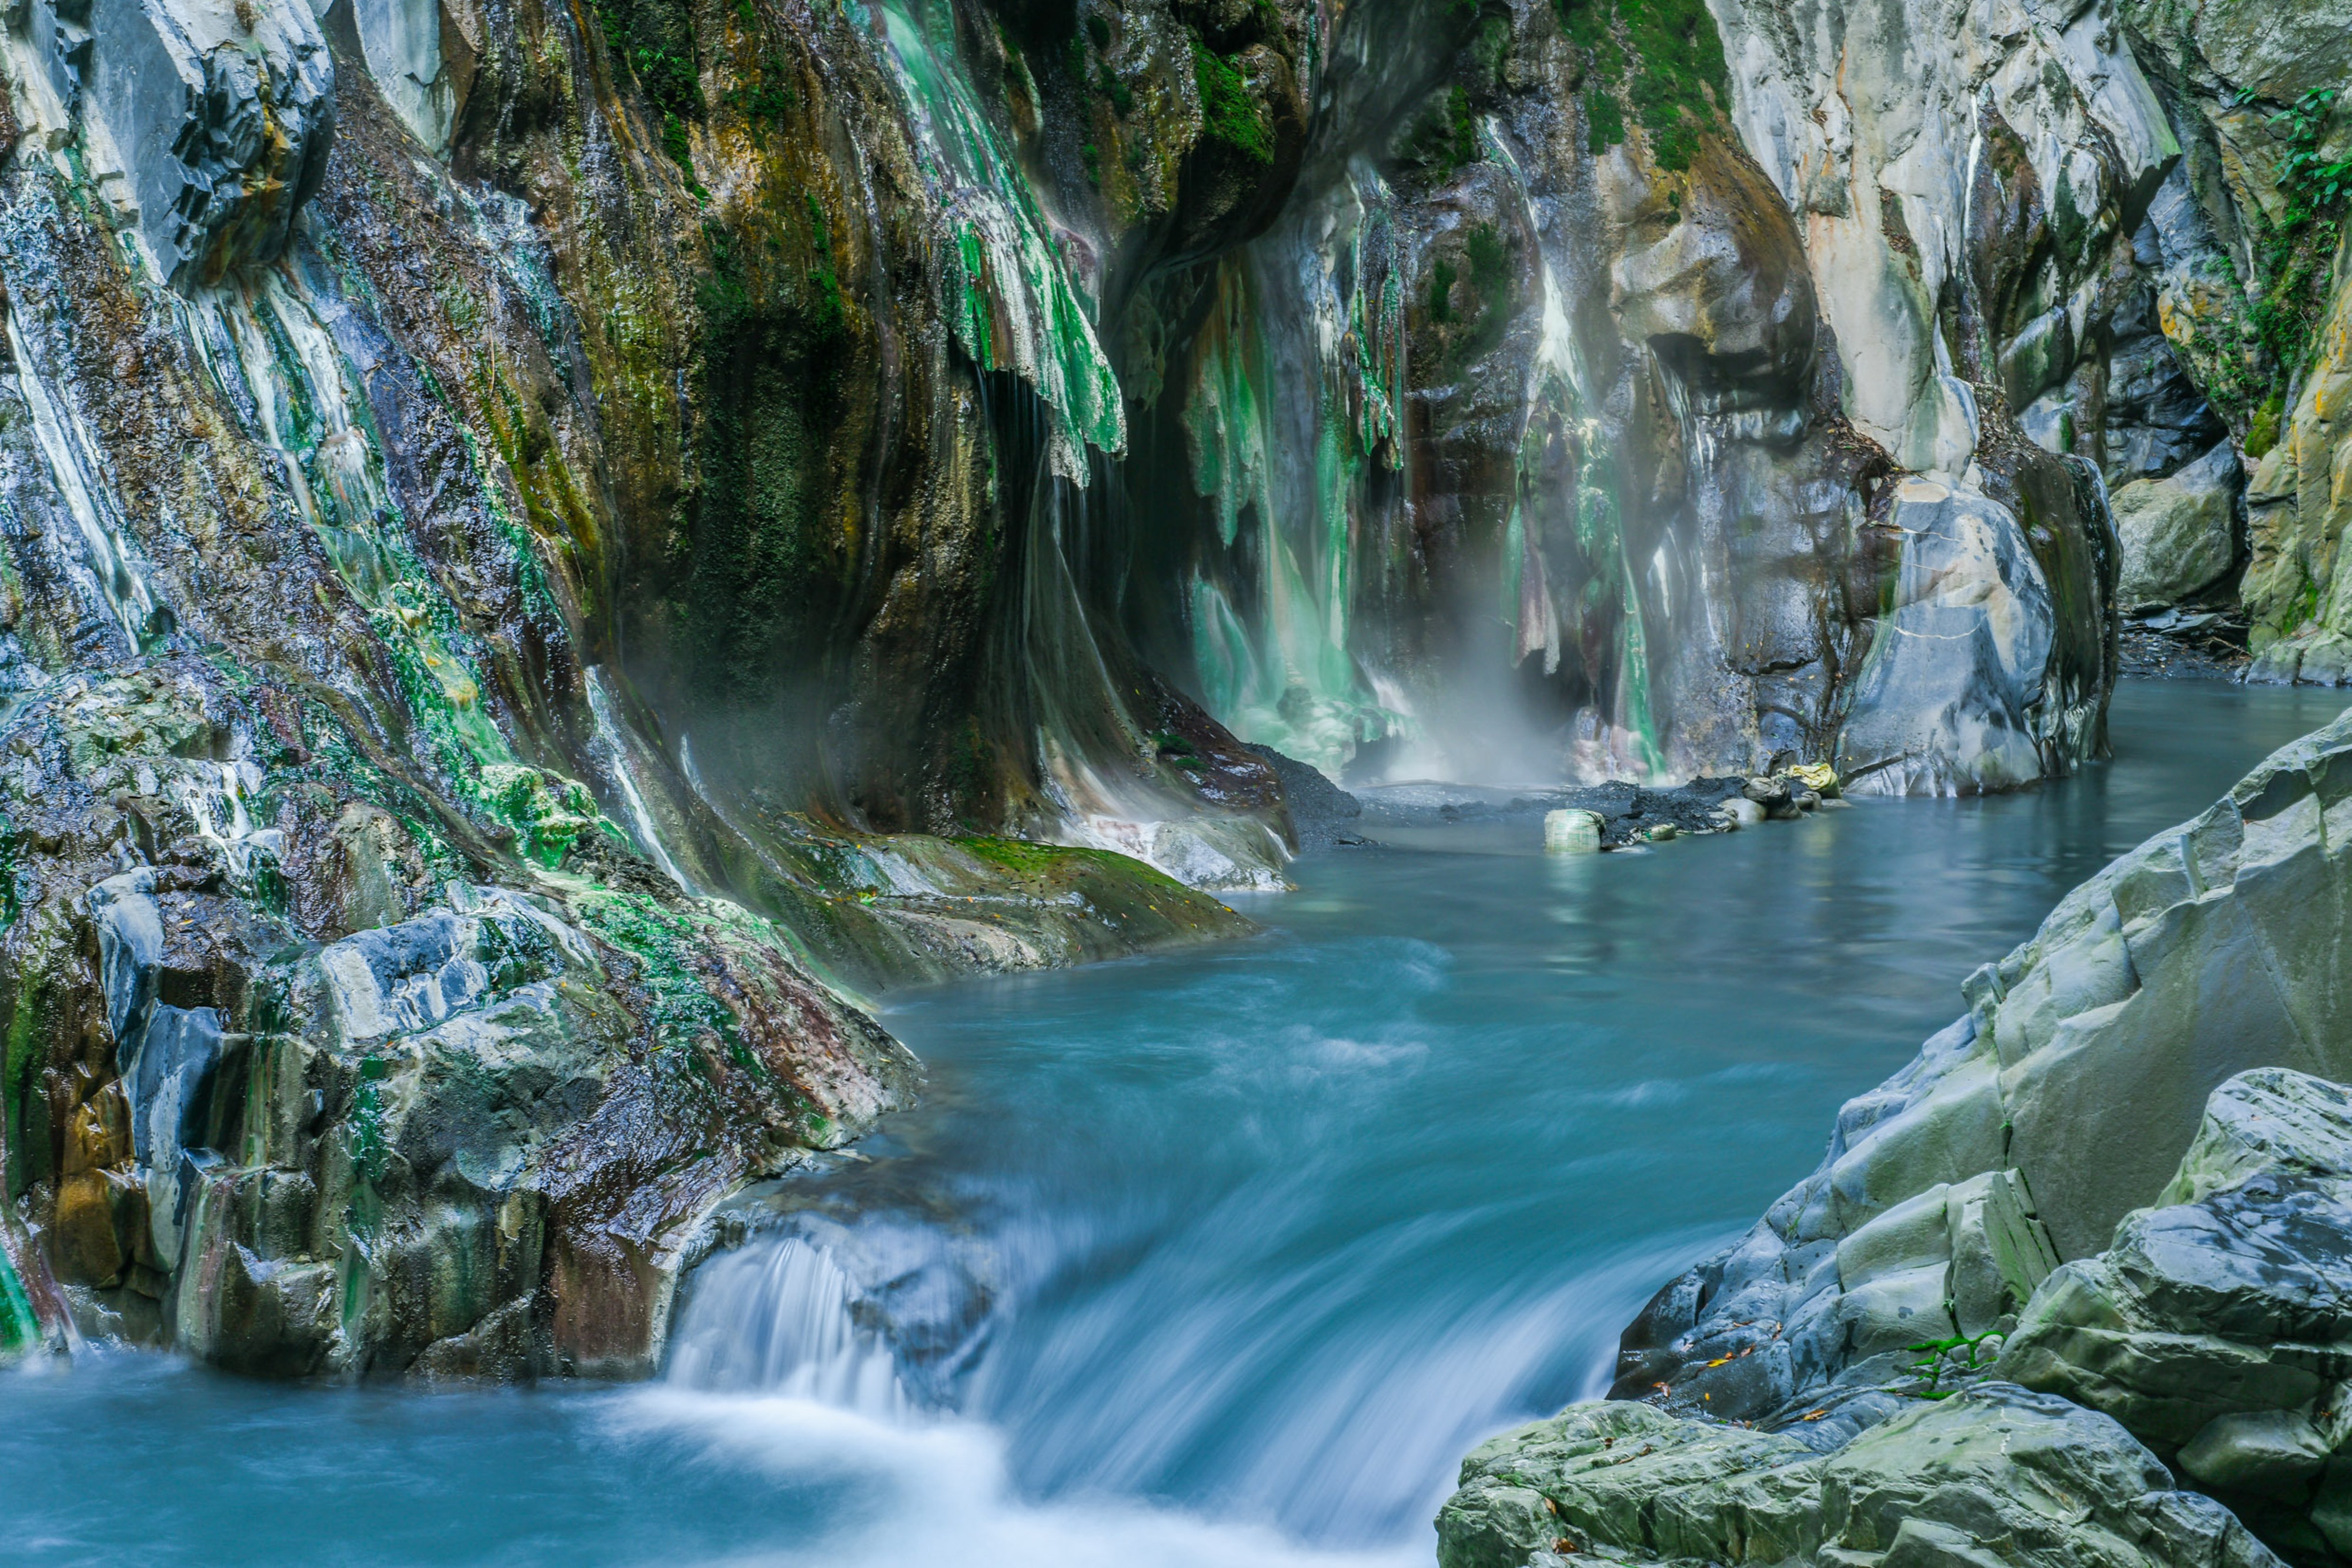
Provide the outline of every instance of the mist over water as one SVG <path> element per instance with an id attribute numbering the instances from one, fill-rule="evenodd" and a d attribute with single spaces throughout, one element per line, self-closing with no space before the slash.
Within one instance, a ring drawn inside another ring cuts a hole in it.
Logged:
<path id="1" fill-rule="evenodd" d="M 1984 801 L 1876 801 L 1798 823 L 1618 855 L 1545 860 L 1530 827 L 1445 829 L 1301 862 L 1298 892 L 1243 905 L 1269 928 L 1259 939 L 1068 972 L 950 987 L 900 999 L 886 1019 L 930 1065 L 929 1099 L 828 1170 L 783 1183 L 744 1207 L 752 1239 L 703 1266 L 681 1308 L 668 1376 L 645 1388 L 431 1395 L 268 1386 L 130 1354 L 0 1378 L 0 1536 L 26 1563 L 639 1563 L 1278 1564 L 1429 1562 L 1429 1521 L 1463 1452 L 1488 1432 L 1601 1389 L 1622 1323 L 1669 1274 L 1740 1230 L 1819 1158 L 1836 1104 L 1890 1072 L 1959 1009 L 1958 980 L 2029 933 L 2058 896 L 2123 849 L 2204 806 L 2265 751 L 2335 716 L 2328 694 L 2128 685 L 2116 701 L 2116 763 L 2034 792 Z"/>

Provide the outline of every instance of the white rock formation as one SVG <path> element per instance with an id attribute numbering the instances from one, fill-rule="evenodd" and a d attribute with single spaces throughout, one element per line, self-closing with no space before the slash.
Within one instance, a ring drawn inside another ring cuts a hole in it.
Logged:
<path id="1" fill-rule="evenodd" d="M 241 265 L 271 260 L 283 249 L 296 212 L 322 178 L 333 120 L 333 68 L 322 33 L 304 0 L 33 0 L 11 24 L 20 75 L 27 79 L 26 107 L 40 131 L 79 132 L 86 159 L 163 277 L 184 289 L 211 285 Z"/>

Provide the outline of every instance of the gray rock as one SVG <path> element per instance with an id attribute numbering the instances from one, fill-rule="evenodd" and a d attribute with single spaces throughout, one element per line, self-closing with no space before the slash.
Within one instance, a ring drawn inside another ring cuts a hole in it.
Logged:
<path id="1" fill-rule="evenodd" d="M 1902 1072 L 1843 1107 L 1821 1168 L 1781 1198 L 1743 1240 L 1664 1287 L 1625 1333 L 1615 1395 L 1657 1400 L 1673 1411 L 1783 1425 L 1853 1390 L 1912 1385 L 1902 1325 L 1921 1324 L 1907 1342 L 2000 1333 L 2032 1301 L 2050 1344 L 2134 1431 L 2172 1452 L 2229 1410 L 2296 1408 L 2352 1364 L 2269 1355 L 2264 1336 L 2311 1343 L 2352 1336 L 2333 1303 L 2352 1297 L 2352 1277 L 2315 1260 L 2314 1240 L 2352 1223 L 2326 1186 L 2352 1170 L 2347 1095 L 2313 1079 L 2252 1073 L 2210 1101 L 2231 1075 L 2274 1064 L 2328 1078 L 2352 1078 L 2352 862 L 2330 851 L 2352 791 L 2352 716 L 2280 750 L 2207 812 L 2129 852 L 2062 901 L 2035 936 L 1964 986 L 1972 1010 L 1930 1040 Z M 2179 1312 L 2206 1314 L 2209 1327 L 2135 1340 L 2111 1274 L 2126 1267 Z"/>
<path id="2" fill-rule="evenodd" d="M 1244 748 L 1267 763 L 1279 780 L 1283 798 L 1300 850 L 1327 846 L 1349 838 L 1363 811 L 1361 801 L 1332 782 L 1317 768 L 1268 747 L 1245 743 Z"/>
<path id="3" fill-rule="evenodd" d="M 2116 326 L 2118 340 L 2108 360 L 2106 471 L 2109 485 L 2117 490 L 2136 480 L 2168 477 L 2227 439 L 2229 431 L 2181 366 L 2179 356 L 2156 322 L 2152 299 L 2142 296 L 2120 312 Z M 2143 249 L 2159 255 L 2162 241 L 2148 231 Z"/>
<path id="4" fill-rule="evenodd" d="M 1832 1564 L 1842 1568 L 1966 1568 L 2167 1564 L 2266 1568 L 2278 1559 L 2211 1500 L 2178 1490 L 2162 1463 L 2112 1420 L 2059 1398 L 1995 1383 L 1939 1401 L 1918 1401 L 1825 1454 L 1791 1438 L 1613 1401 L 1581 1405 L 1487 1442 L 1464 1462 L 1460 1488 L 1437 1516 L 1441 1568 L 1508 1568 L 1575 1560 Z"/>
<path id="5" fill-rule="evenodd" d="M 2021 787 L 2044 772 L 2039 726 L 2054 610 L 2048 582 L 2014 514 L 1996 501 L 1926 478 L 1911 478 L 1898 490 L 1894 523 L 1903 535 L 1903 558 L 1894 611 L 1882 621 L 1834 758 L 1839 774 L 1857 792 L 1955 794 Z"/>
<path id="6" fill-rule="evenodd" d="M 2335 1454 L 2352 1438 L 2344 1413 L 2352 1335 L 2352 1091 L 2301 1072 L 2267 1068 L 2237 1075 L 2214 1092 L 2199 1133 L 2157 1206 L 2126 1215 L 2105 1254 L 2066 1266 L 2036 1292 L 2002 1355 L 2000 1374 L 2110 1414 L 2196 1481 L 2238 1506 L 2254 1526 L 2284 1551 L 2318 1537 L 2344 1539 Z"/>
<path id="7" fill-rule="evenodd" d="M 2233 444 L 2223 439 L 2199 458 L 2165 478 L 2135 480 L 2114 492 L 2112 505 L 2123 551 L 2117 599 L 2127 611 L 2158 608 L 2179 602 L 2216 583 L 2232 566 L 2236 549 L 2235 514 L 2245 479 Z"/>
<path id="8" fill-rule="evenodd" d="M 78 113 L 95 164 L 120 170 L 142 241 L 163 276 L 184 290 L 214 283 L 242 263 L 268 263 L 283 250 L 295 214 L 322 180 L 333 120 L 334 70 L 324 39 L 304 0 L 89 0 L 86 35 L 58 5 L 36 5 L 27 13 L 36 52 L 52 63 L 51 87 Z"/>

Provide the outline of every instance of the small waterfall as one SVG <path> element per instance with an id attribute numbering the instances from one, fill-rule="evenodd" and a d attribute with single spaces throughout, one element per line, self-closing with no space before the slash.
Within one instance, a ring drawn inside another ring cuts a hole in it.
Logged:
<path id="1" fill-rule="evenodd" d="M 890 1349 L 877 1330 L 858 1322 L 853 1283 L 834 1260 L 802 1236 L 789 1236 L 771 1244 L 749 1246 L 715 1257 L 699 1268 L 680 1326 L 674 1336 L 667 1381 L 675 1385 L 712 1392 L 772 1395 L 804 1399 L 886 1419 L 901 1419 L 913 1411 Z"/>
<path id="2" fill-rule="evenodd" d="M 257 854 L 273 862 L 283 854 L 283 832 L 276 827 L 256 827 L 247 806 L 261 784 L 260 769 L 247 759 L 235 762 L 192 764 L 193 775 L 178 780 L 175 789 L 197 826 L 199 834 L 220 850 L 238 883 L 251 885 Z"/>
<path id="3" fill-rule="evenodd" d="M 585 673 L 590 709 L 599 740 L 610 752 L 613 778 L 621 793 L 640 846 L 681 891 L 694 897 L 700 894 L 666 849 L 645 797 L 634 775 L 634 763 L 614 710 L 603 666 L 590 666 Z"/>
<path id="4" fill-rule="evenodd" d="M 1265 244 L 1219 267 L 1209 311 L 1195 339 L 1182 418 L 1195 494 L 1213 502 L 1222 554 L 1233 564 L 1195 570 L 1186 587 L 1194 658 L 1209 708 L 1242 738 L 1273 745 L 1336 776 L 1365 744 L 1412 731 L 1410 717 L 1378 696 L 1378 670 L 1360 664 L 1354 632 L 1359 600 L 1379 592 L 1360 578 L 1387 570 L 1385 556 L 1360 561 L 1366 484 L 1373 470 L 1396 471 L 1406 459 L 1400 413 L 1404 379 L 1403 302 L 1390 210 L 1393 198 L 1374 169 L 1355 163 L 1324 202 L 1303 206 L 1285 220 L 1285 242 Z M 1286 397 L 1285 386 L 1313 391 Z"/>

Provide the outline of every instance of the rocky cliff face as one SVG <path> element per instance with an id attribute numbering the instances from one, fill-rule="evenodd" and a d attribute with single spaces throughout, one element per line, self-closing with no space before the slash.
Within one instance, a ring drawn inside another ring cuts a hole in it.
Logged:
<path id="1" fill-rule="evenodd" d="M 0 748 L 10 748 L 5 1112 L 12 1278 L 42 1322 L 172 1338 L 232 1364 L 373 1373 L 643 1366 L 714 1195 L 847 1135 L 908 1091 L 912 1068 L 840 994 L 1242 930 L 1216 891 L 1276 886 L 1294 833 L 1262 744 L 1324 768 L 1525 779 L 1755 770 L 1832 759 L 1860 789 L 1972 791 L 2062 773 L 2098 751 L 2117 601 L 2201 594 L 2240 570 L 2238 452 L 2263 429 L 2192 324 L 2269 319 L 2210 281 L 2242 247 L 2243 85 L 2287 90 L 2214 39 L 2110 10 L 1545 3 L 905 0 L 851 9 L 751 1 L 34 0 L 5 25 L 11 147 L 0 170 L 0 274 L 13 377 L 0 391 Z M 2276 349 L 2247 372 L 2305 389 Z"/>
<path id="2" fill-rule="evenodd" d="M 909 117 L 923 35 L 825 54 L 822 22 L 614 10 L 583 34 L 569 13 L 153 4 L 18 11 L 8 35 L 15 152 L 0 173 L 0 257 L 13 374 L 0 393 L 5 852 L 5 1338 L 121 1334 L 259 1372 L 379 1376 L 644 1371 L 704 1215 L 736 1186 L 853 1136 L 914 1090 L 915 1064 L 837 991 L 1246 930 L 1214 899 L 1107 846 L 1115 843 L 1209 886 L 1269 882 L 1288 828 L 1269 771 L 1193 706 L 1031 596 L 1060 584 L 1052 509 L 1118 422 L 1055 371 L 1091 332 L 1040 253 L 1034 209 L 948 204 L 943 121 Z M 1053 639 L 1070 683 L 989 684 Z M 1211 230 L 1249 188 L 1228 178 L 1203 209 Z M 1032 706 L 991 728 L 992 699 Z M 835 178 L 843 149 L 876 168 Z M 1126 750 L 1084 725 L 1125 724 Z"/>
<path id="3" fill-rule="evenodd" d="M 1750 78 L 1740 32 L 1692 5 L 1622 7 L 1602 2 L 1422 16 L 1402 6 L 1351 18 L 1335 37 L 1321 113 L 1290 205 L 1266 234 L 1190 282 L 1206 314 L 1181 360 L 1183 455 L 1202 500 L 1184 576 L 1192 679 L 1228 723 L 1323 765 L 1526 776 L 1751 770 L 1834 756 L 1861 789 L 1946 792 L 2011 786 L 2069 768 L 2101 745 L 2116 549 L 2095 473 L 2027 441 L 1996 391 L 1998 346 L 1955 345 L 1946 376 L 1885 385 L 1885 331 L 1865 314 L 1824 309 L 1822 267 L 1838 259 L 1734 128 Z M 2037 280 L 2050 246 L 2040 196 L 1981 206 L 1969 245 L 1998 259 L 1963 281 L 2006 302 Z M 1926 361 L 1942 342 L 1926 308 L 1906 350 Z M 2116 179 L 2105 219 L 2112 228 L 2136 196 Z"/>

